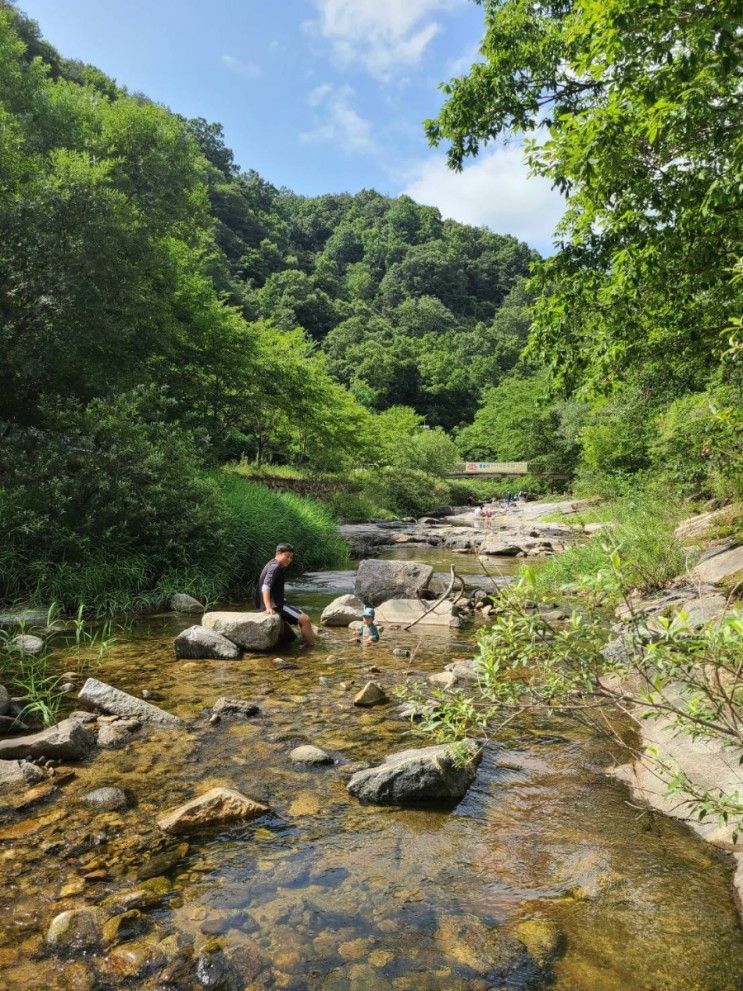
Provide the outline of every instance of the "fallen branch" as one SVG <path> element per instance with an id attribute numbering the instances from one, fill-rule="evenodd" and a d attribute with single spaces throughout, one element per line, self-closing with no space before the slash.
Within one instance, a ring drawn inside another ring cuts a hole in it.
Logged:
<path id="1" fill-rule="evenodd" d="M 465 592 L 466 588 L 464 581 L 456 572 L 454 565 L 450 565 L 450 582 L 443 594 L 419 617 L 411 623 L 403 628 L 407 631 L 420 622 L 428 615 L 436 609 L 451 594 L 456 580 L 460 583 L 460 590 L 455 599 L 453 600 L 452 605 L 456 604 Z"/>

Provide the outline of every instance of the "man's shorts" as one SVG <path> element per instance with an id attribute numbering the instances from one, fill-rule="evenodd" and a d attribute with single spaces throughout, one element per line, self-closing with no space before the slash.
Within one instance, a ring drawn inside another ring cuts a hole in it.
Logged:
<path id="1" fill-rule="evenodd" d="M 280 614 L 283 620 L 292 625 L 296 625 L 299 623 L 299 619 L 302 614 L 302 610 L 298 608 L 285 604 L 280 611 Z"/>

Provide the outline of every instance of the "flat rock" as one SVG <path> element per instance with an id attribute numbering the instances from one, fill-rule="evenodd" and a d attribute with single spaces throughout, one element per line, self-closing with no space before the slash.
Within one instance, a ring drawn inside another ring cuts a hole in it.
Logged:
<path id="1" fill-rule="evenodd" d="M 177 612 L 192 613 L 201 613 L 205 610 L 203 604 L 193 597 L 184 593 L 176 593 L 171 598 L 169 603 L 170 609 Z"/>
<path id="2" fill-rule="evenodd" d="M 33 763 L 23 760 L 0 760 L 0 794 L 12 793 L 25 790 L 29 785 L 33 785 L 43 780 L 48 776 L 46 772 Z"/>
<path id="3" fill-rule="evenodd" d="M 65 952 L 77 951 L 94 947 L 100 942 L 101 934 L 100 914 L 97 909 L 86 908 L 67 910 L 54 917 L 48 929 L 46 940 L 48 945 L 53 948 Z"/>
<path id="4" fill-rule="evenodd" d="M 101 809 L 109 810 L 127 808 L 130 803 L 124 791 L 118 788 L 109 786 L 96 789 L 81 796 L 80 801 L 94 806 Z"/>
<path id="5" fill-rule="evenodd" d="M 375 559 L 368 559 L 360 562 L 356 577 L 355 594 L 364 603 L 369 606 L 377 606 L 389 599 L 402 598 L 417 598 L 423 594 L 433 573 L 432 566 L 415 562 L 395 561 L 386 561 Z"/>
<path id="6" fill-rule="evenodd" d="M 250 717 L 256 715 L 260 712 L 259 706 L 255 703 L 249 701 L 226 697 L 219 697 L 212 708 L 212 713 L 225 716 L 235 716 Z"/>
<path id="7" fill-rule="evenodd" d="M 0 627 L 11 628 L 20 626 L 23 627 L 42 627 L 46 628 L 49 615 L 49 611 L 45 610 L 25 608 L 19 608 L 0 613 Z"/>
<path id="8" fill-rule="evenodd" d="M 713 511 L 695 515 L 679 523 L 674 532 L 674 538 L 682 543 L 693 542 L 705 536 L 708 530 L 719 520 L 725 519 L 730 513 L 730 507 L 724 507 Z"/>
<path id="9" fill-rule="evenodd" d="M 369 681 L 353 699 L 353 705 L 361 707 L 369 707 L 385 703 L 389 700 L 382 688 L 375 681 Z"/>
<path id="10" fill-rule="evenodd" d="M 276 646 L 282 631 L 282 621 L 279 615 L 261 611 L 251 612 L 207 612 L 202 619 L 202 626 L 221 634 L 242 649 L 253 651 L 269 650 Z"/>
<path id="11" fill-rule="evenodd" d="M 376 610 L 376 622 L 392 625 L 407 626 L 415 622 L 418 626 L 451 626 L 454 616 L 451 602 L 447 601 L 438 604 L 434 609 L 430 611 L 430 604 L 415 599 L 405 598 L 397 598 L 385 602 Z"/>
<path id="12" fill-rule="evenodd" d="M 207 828 L 228 826 L 238 822 L 247 821 L 265 814 L 269 810 L 267 806 L 246 797 L 236 790 L 220 787 L 215 787 L 201 795 L 165 813 L 157 819 L 157 826 L 166 833 L 181 834 Z"/>
<path id="13" fill-rule="evenodd" d="M 219 633 L 200 625 L 194 625 L 184 630 L 175 638 L 174 645 L 175 658 L 180 659 L 214 659 L 227 660 L 240 658 L 240 648 L 234 643 Z"/>
<path id="14" fill-rule="evenodd" d="M 125 746 L 131 741 L 131 729 L 119 721 L 111 723 L 105 723 L 100 726 L 97 736 L 97 744 L 100 749 L 114 749 Z"/>
<path id="15" fill-rule="evenodd" d="M 443 671 L 429 675 L 428 679 L 428 683 L 437 688 L 444 689 L 450 689 L 456 686 L 458 680 L 455 674 L 449 671 Z"/>
<path id="16" fill-rule="evenodd" d="M 479 680 L 479 675 L 477 665 L 475 659 L 459 659 L 451 662 L 445 665 L 445 671 L 451 673 L 456 677 L 457 681 L 475 681 Z"/>
<path id="17" fill-rule="evenodd" d="M 366 803 L 388 805 L 450 804 L 460 801 L 474 780 L 481 757 L 481 748 L 475 741 L 466 740 L 456 746 L 445 744 L 404 751 L 387 756 L 382 764 L 356 773 L 347 784 L 348 791 Z M 461 760 L 457 755 L 460 746 L 462 751 Z"/>
<path id="18" fill-rule="evenodd" d="M 182 726 L 182 721 L 177 717 L 144 700 L 135 697 L 93 678 L 88 678 L 78 696 L 80 701 L 100 711 L 120 716 L 136 717 L 143 723 L 164 726 Z"/>
<path id="19" fill-rule="evenodd" d="M 346 626 L 351 622 L 359 618 L 364 607 L 364 603 L 353 594 L 346 594 L 335 599 L 325 607 L 321 615 L 321 622 L 327 626 Z"/>
<path id="20" fill-rule="evenodd" d="M 76 720 L 67 719 L 47 729 L 35 734 L 10 739 L 0 740 L 0 760 L 34 758 L 59 759 L 65 761 L 75 761 L 87 757 L 95 746 L 95 737 L 86 727 Z"/>
<path id="21" fill-rule="evenodd" d="M 29 634 L 18 634 L 11 639 L 10 643 L 21 653 L 30 656 L 37 656 L 44 652 L 45 645 L 44 640 L 37 636 Z"/>
<path id="22" fill-rule="evenodd" d="M 743 545 L 722 550 L 698 564 L 683 577 L 691 583 L 706 582 L 713 584 L 720 584 L 737 573 L 743 571 Z"/>
<path id="23" fill-rule="evenodd" d="M 333 764 L 333 757 L 320 748 L 312 745 L 302 745 L 292 750 L 289 755 L 292 762 L 300 764 L 313 765 L 318 765 Z"/>

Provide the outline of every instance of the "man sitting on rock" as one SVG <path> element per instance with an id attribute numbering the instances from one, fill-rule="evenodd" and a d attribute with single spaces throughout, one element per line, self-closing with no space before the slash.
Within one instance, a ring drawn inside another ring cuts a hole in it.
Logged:
<path id="1" fill-rule="evenodd" d="M 278 614 L 286 622 L 292 625 L 299 625 L 303 638 L 305 647 L 310 648 L 314 646 L 315 640 L 312 624 L 309 616 L 300 609 L 289 605 L 285 601 L 285 570 L 290 567 L 294 559 L 294 549 L 291 544 L 282 542 L 277 545 L 274 558 L 267 563 L 262 570 L 258 583 L 255 596 L 255 603 L 258 609 L 262 609 L 272 614 Z"/>

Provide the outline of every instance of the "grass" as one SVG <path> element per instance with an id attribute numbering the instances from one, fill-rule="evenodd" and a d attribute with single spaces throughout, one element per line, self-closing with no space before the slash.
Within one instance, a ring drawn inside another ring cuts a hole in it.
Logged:
<path id="1" fill-rule="evenodd" d="M 348 560 L 348 552 L 329 511 L 317 500 L 288 493 L 276 492 L 237 474 L 224 471 L 215 476 L 219 491 L 219 511 L 210 525 L 209 551 L 189 558 L 189 547 L 172 548 L 171 560 L 179 560 L 178 566 L 169 565 L 167 547 L 156 561 L 135 550 L 105 544 L 81 560 L 76 562 L 36 560 L 27 570 L 33 574 L 31 602 L 44 606 L 53 600 L 69 611 L 76 611 L 80 602 L 85 602 L 88 610 L 100 616 L 144 610 L 162 605 L 175 592 L 187 592 L 208 603 L 248 593 L 279 541 L 287 540 L 295 546 L 297 566 L 303 570 L 340 566 Z"/>
<path id="2" fill-rule="evenodd" d="M 688 567 L 687 554 L 673 536 L 674 528 L 684 514 L 683 503 L 671 498 L 662 504 L 655 493 L 622 498 L 603 505 L 585 514 L 585 522 L 605 522 L 609 524 L 585 543 L 571 548 L 540 566 L 527 566 L 524 571 L 533 586 L 533 595 L 544 600 L 577 591 L 581 585 L 606 578 L 606 599 L 617 601 L 625 594 L 636 589 L 645 593 L 661 587 Z M 621 562 L 621 579 L 613 583 L 612 555 L 618 555 Z M 568 521 L 577 522 L 572 515 Z"/>

